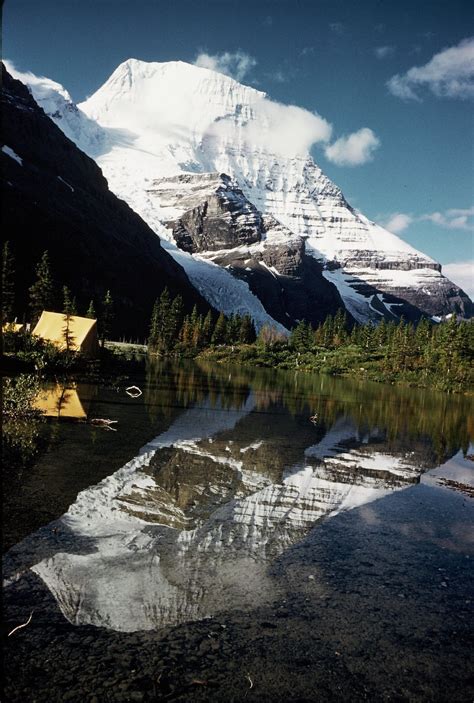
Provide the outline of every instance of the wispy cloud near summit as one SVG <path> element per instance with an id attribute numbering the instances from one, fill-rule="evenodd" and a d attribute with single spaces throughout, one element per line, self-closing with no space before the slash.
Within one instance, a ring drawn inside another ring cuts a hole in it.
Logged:
<path id="1" fill-rule="evenodd" d="M 197 66 L 207 68 L 229 76 L 241 82 L 245 77 L 257 64 L 256 59 L 249 54 L 239 49 L 235 53 L 227 52 L 220 54 L 211 55 L 205 52 L 200 52 L 193 63 Z"/>

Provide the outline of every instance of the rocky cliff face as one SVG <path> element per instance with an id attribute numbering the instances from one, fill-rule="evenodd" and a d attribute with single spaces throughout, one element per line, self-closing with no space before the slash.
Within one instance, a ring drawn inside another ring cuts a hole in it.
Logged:
<path id="1" fill-rule="evenodd" d="M 48 249 L 58 288 L 67 283 L 84 311 L 91 298 L 102 299 L 107 289 L 111 290 L 115 301 L 118 332 L 127 335 L 146 336 L 153 302 L 166 285 L 174 294 L 181 293 L 189 309 L 196 303 L 203 311 L 209 308 L 190 283 L 184 271 L 161 246 L 159 239 L 135 212 L 108 189 L 107 182 L 95 162 L 78 149 L 46 115 L 33 99 L 26 87 L 2 70 L 2 134 L 4 145 L 2 152 L 2 225 L 4 238 L 9 240 L 17 261 L 16 315 L 22 316 L 27 307 L 28 288 L 34 278 L 34 268 L 44 250 Z"/>
<path id="2" fill-rule="evenodd" d="M 418 320 L 422 314 L 421 310 L 402 296 L 398 297 L 388 287 L 385 291 L 363 279 L 351 279 L 352 300 L 344 299 L 330 277 L 330 270 L 342 271 L 340 263 L 325 264 L 308 249 L 305 237 L 296 235 L 270 215 L 261 215 L 231 178 L 224 174 L 186 174 L 154 180 L 148 191 L 161 205 L 168 219 L 166 223 L 178 247 L 185 251 L 217 264 L 237 278 L 245 282 L 273 319 L 290 328 L 299 320 L 304 319 L 316 325 L 345 305 L 351 317 L 364 321 L 368 318 L 367 308 L 373 320 L 404 315 L 405 319 Z"/>
<path id="3" fill-rule="evenodd" d="M 323 277 L 321 264 L 306 254 L 304 239 L 294 235 L 270 215 L 263 216 L 247 199 L 240 188 L 225 174 L 208 174 L 204 176 L 192 174 L 154 181 L 152 192 L 173 211 L 188 207 L 176 220 L 167 223 L 179 248 L 192 254 L 199 254 L 206 260 L 217 264 L 248 285 L 272 318 L 286 327 L 292 327 L 299 319 L 305 319 L 315 325 L 324 320 L 327 314 L 334 314 L 343 304 L 336 290 Z"/>
<path id="4" fill-rule="evenodd" d="M 249 245 L 262 241 L 263 219 L 261 214 L 245 197 L 237 184 L 233 184 L 230 178 L 224 174 L 212 180 L 212 173 L 210 178 L 206 178 L 205 182 L 209 184 L 211 190 L 207 194 L 199 193 L 199 200 L 178 219 L 173 225 L 173 236 L 179 248 L 192 253 L 225 249 L 232 249 L 241 245 Z M 194 176 L 186 180 L 202 181 L 200 176 Z M 178 182 L 184 177 L 177 177 Z"/>

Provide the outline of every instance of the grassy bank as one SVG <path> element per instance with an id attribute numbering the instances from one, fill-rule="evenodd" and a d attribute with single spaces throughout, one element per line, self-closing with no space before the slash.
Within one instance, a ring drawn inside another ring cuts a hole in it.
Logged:
<path id="1" fill-rule="evenodd" d="M 474 374 L 470 363 L 457 364 L 455 368 L 442 372 L 441 365 L 428 365 L 422 355 L 402 361 L 398 367 L 387 359 L 387 349 L 383 348 L 375 351 L 364 349 L 356 345 L 349 345 L 334 349 L 315 346 L 308 351 L 297 351 L 288 343 L 281 341 L 271 346 L 263 346 L 258 344 L 225 346 L 209 348 L 200 353 L 199 358 L 216 363 L 228 363 L 252 366 L 294 370 L 357 378 L 392 384 L 398 384 L 421 388 L 428 388 L 448 392 L 455 392 L 474 395 Z"/>

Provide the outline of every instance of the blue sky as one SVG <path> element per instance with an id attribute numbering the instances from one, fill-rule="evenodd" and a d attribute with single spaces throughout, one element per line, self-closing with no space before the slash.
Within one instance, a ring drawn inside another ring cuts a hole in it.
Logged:
<path id="1" fill-rule="evenodd" d="M 291 0 L 252 0 L 165 0 L 125 2 L 118 0 L 44 0 L 40 3 L 22 0 L 7 0 L 4 7 L 3 56 L 13 61 L 17 68 L 48 76 L 64 85 L 77 103 L 96 90 L 121 61 L 131 57 L 153 61 L 181 60 L 193 62 L 199 57 L 268 93 L 274 100 L 316 111 L 333 125 L 333 149 L 327 155 L 321 146 L 313 147 L 313 156 L 322 169 L 342 188 L 349 202 L 373 219 L 391 225 L 403 238 L 445 264 L 455 262 L 463 264 L 474 259 L 472 221 L 474 169 L 473 138 L 474 63 L 468 61 L 474 46 L 465 41 L 474 34 L 474 15 L 471 2 L 464 0 L 404 0 L 397 2 L 385 0 Z M 355 141 L 349 146 L 343 136 L 356 133 Z"/>

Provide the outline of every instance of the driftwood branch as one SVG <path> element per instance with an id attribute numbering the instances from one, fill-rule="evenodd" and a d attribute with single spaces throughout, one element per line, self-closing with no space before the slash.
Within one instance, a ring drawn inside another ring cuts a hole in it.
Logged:
<path id="1" fill-rule="evenodd" d="M 117 420 L 113 420 L 104 418 L 93 418 L 89 420 L 90 424 L 102 427 L 107 430 L 113 431 L 117 431 L 117 428 L 111 426 L 118 422 Z"/>
<path id="2" fill-rule="evenodd" d="M 31 611 L 30 615 L 27 621 L 24 623 L 17 626 L 10 631 L 7 636 L 9 637 L 17 631 L 27 626 L 31 621 L 33 613 L 33 611 Z"/>

